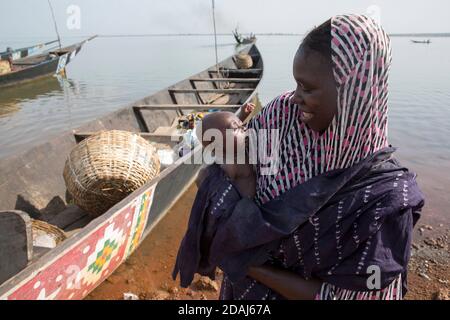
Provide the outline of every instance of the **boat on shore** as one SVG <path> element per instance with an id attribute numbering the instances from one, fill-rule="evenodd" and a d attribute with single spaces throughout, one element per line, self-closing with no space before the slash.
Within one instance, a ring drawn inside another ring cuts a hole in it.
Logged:
<path id="1" fill-rule="evenodd" d="M 66 47 L 35 55 L 30 55 L 31 53 L 36 51 L 41 45 L 34 46 L 9 52 L 7 51 L 2 53 L 2 58 L 1 62 L 5 64 L 9 62 L 8 70 L 5 71 L 0 74 L 0 88 L 11 86 L 27 82 L 51 75 L 55 75 L 64 72 L 65 68 L 75 57 L 86 43 L 95 38 L 97 36 L 93 36 L 83 41 Z M 46 43 L 51 45 L 52 42 Z"/>
<path id="2" fill-rule="evenodd" d="M 194 180 L 201 167 L 198 163 L 188 161 L 201 153 L 201 147 L 197 146 L 184 155 L 173 159 L 174 163 L 162 164 L 159 175 L 96 218 L 71 203 L 71 197 L 67 193 L 63 177 L 63 169 L 68 155 L 76 144 L 94 133 L 105 130 L 122 130 L 134 132 L 145 138 L 159 150 L 176 150 L 183 142 L 183 133 L 177 126 L 180 119 L 194 112 L 220 110 L 237 111 L 241 106 L 254 98 L 263 74 L 263 62 L 259 51 L 255 45 L 243 47 L 240 53 L 251 55 L 254 64 L 249 69 L 238 69 L 234 55 L 195 75 L 100 118 L 87 123 L 76 130 L 64 133 L 24 152 L 0 161 L 0 235 L 0 299 L 6 300 L 23 299 L 82 299 L 101 283 L 121 265 L 158 223 Z M 51 249 L 33 244 L 32 219 L 57 227 L 64 231 L 67 238 Z"/>

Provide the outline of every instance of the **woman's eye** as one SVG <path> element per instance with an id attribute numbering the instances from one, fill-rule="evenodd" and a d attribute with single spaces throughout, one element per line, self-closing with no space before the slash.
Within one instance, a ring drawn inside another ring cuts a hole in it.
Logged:
<path id="1" fill-rule="evenodd" d="M 301 83 L 299 83 L 299 85 L 302 91 L 306 93 L 307 93 L 311 92 L 310 88 L 304 87 L 306 86 Z"/>
<path id="2" fill-rule="evenodd" d="M 304 86 L 301 87 L 303 91 L 307 93 L 311 92 L 311 89 Z"/>

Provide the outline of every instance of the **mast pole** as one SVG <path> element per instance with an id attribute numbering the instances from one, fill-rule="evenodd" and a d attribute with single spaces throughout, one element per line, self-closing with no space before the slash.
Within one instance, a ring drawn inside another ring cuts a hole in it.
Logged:
<path id="1" fill-rule="evenodd" d="M 215 52 L 216 66 L 216 70 L 219 71 L 218 68 L 218 58 L 217 41 L 216 23 L 215 18 L 215 0 L 212 0 L 212 4 L 213 22 L 214 30 L 215 48 Z"/>
<path id="2" fill-rule="evenodd" d="M 50 1 L 51 0 L 48 0 L 48 3 L 52 14 L 52 18 L 54 23 L 55 30 L 57 35 L 59 46 L 60 50 L 61 48 L 61 41 L 57 26 L 57 25 L 54 13 L 52 5 Z"/>

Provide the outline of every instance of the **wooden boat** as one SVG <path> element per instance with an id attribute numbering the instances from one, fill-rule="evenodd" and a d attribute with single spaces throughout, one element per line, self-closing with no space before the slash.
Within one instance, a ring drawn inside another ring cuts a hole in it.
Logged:
<path id="1" fill-rule="evenodd" d="M 411 42 L 418 44 L 429 44 L 432 42 L 429 40 L 411 40 Z"/>
<path id="2" fill-rule="evenodd" d="M 27 56 L 14 60 L 12 60 L 11 71 L 0 75 L 0 87 L 10 86 L 34 80 L 42 77 L 60 73 L 64 71 L 66 65 L 71 62 L 81 49 L 84 44 L 96 37 L 95 36 L 81 42 L 63 48 L 32 56 Z"/>
<path id="3" fill-rule="evenodd" d="M 68 132 L 18 155 L 0 161 L 0 211 L 0 252 L 0 299 L 82 299 L 111 274 L 131 254 L 194 180 L 202 164 L 188 163 L 191 159 L 202 152 L 198 146 L 172 164 L 164 166 L 158 176 L 111 208 L 98 218 L 93 219 L 78 207 L 69 204 L 62 173 L 67 156 L 77 142 L 100 130 L 118 129 L 137 132 L 159 148 L 172 147 L 178 145 L 176 124 L 181 116 L 200 110 L 236 110 L 243 104 L 253 99 L 263 74 L 263 62 L 256 45 L 244 47 L 240 53 L 247 53 L 252 56 L 254 63 L 252 69 L 238 70 L 232 57 L 195 75 L 108 115 L 83 125 L 74 132 Z M 33 246 L 30 234 L 30 217 L 45 221 L 64 230 L 68 238 L 51 250 Z"/>
<path id="4" fill-rule="evenodd" d="M 58 42 L 58 40 L 54 40 L 49 42 L 38 44 L 31 46 L 13 50 L 13 49 L 8 50 L 3 52 L 0 52 L 0 59 L 5 60 L 9 58 L 13 60 L 15 60 L 23 58 L 30 56 L 39 51 L 43 50 L 48 46 L 50 45 Z"/>
<path id="5" fill-rule="evenodd" d="M 242 44 L 251 44 L 255 42 L 256 42 L 256 36 L 252 34 L 248 37 L 243 37 L 242 34 L 239 33 L 237 29 L 236 29 L 232 32 L 237 44 L 241 45 Z"/>

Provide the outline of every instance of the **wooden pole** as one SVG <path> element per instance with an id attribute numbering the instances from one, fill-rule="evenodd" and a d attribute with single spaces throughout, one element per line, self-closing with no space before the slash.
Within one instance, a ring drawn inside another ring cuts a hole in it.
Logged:
<path id="1" fill-rule="evenodd" d="M 218 58 L 217 41 L 216 23 L 215 18 L 215 0 L 212 0 L 212 4 L 213 22 L 214 32 L 215 46 L 215 50 L 216 68 L 217 72 L 219 71 L 218 68 Z"/>
<path id="2" fill-rule="evenodd" d="M 48 3 L 51 11 L 54 24 L 55 29 L 57 36 L 60 50 L 62 48 L 61 43 L 60 35 L 59 34 L 56 21 L 52 5 L 50 1 L 51 0 L 48 0 Z"/>

